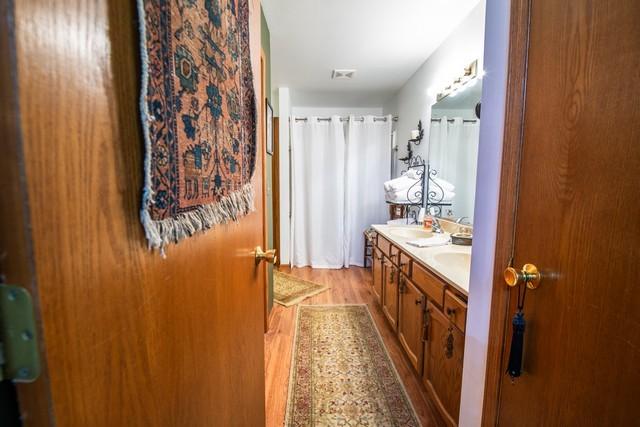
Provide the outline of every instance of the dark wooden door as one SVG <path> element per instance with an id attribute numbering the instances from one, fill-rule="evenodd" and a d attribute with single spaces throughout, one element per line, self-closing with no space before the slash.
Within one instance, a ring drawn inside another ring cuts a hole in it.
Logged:
<path id="1" fill-rule="evenodd" d="M 497 422 L 501 425 L 534 426 L 550 425 L 567 426 L 625 426 L 638 424 L 638 400 L 640 396 L 640 216 L 640 56 L 640 2 L 633 0 L 600 1 L 580 0 L 532 0 L 530 12 L 530 30 L 523 138 L 517 208 L 513 265 L 520 269 L 525 262 L 535 264 L 543 273 L 539 289 L 527 293 L 524 311 L 527 320 L 524 355 L 524 374 L 513 382 L 503 373 Z M 502 360 L 504 368 L 507 359 L 511 329 L 509 325 Z M 513 316 L 516 292 L 512 290 L 508 320 Z"/>
<path id="2" fill-rule="evenodd" d="M 423 317 L 426 301 L 424 294 L 408 279 L 401 274 L 400 280 L 399 313 L 398 336 L 399 340 L 416 371 L 420 374 L 422 371 L 422 366 L 423 344 L 422 340 L 423 328 Z"/>
<path id="3" fill-rule="evenodd" d="M 11 40 L 9 49 L 2 50 L 3 64 L 11 60 L 13 74 L 0 74 L 2 93 L 1 151 L 0 268 L 8 282 L 25 285 L 35 297 L 45 371 L 35 383 L 18 386 L 19 398 L 25 426 L 264 426 L 264 348 L 263 344 L 264 266 L 255 266 L 253 249 L 263 243 L 262 162 L 259 157 L 254 182 L 257 211 L 233 224 L 219 227 L 168 248 L 166 260 L 148 250 L 139 217 L 142 182 L 143 148 L 139 117 L 139 41 L 135 2 L 128 0 L 16 0 L 10 14 L 2 14 L 0 32 Z M 252 57 L 259 94 L 260 13 L 258 0 L 251 0 Z"/>

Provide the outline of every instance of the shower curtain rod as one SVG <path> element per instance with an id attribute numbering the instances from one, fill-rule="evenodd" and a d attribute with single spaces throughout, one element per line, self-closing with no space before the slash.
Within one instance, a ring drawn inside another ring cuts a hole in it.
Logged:
<path id="1" fill-rule="evenodd" d="M 475 119 L 464 119 L 463 122 L 466 123 L 475 123 L 478 121 Z M 440 121 L 442 119 L 436 118 L 432 118 L 431 121 L 434 122 Z M 454 119 L 447 119 L 448 122 L 454 122 Z"/>
<path id="2" fill-rule="evenodd" d="M 297 122 L 302 121 L 307 121 L 309 117 L 295 117 L 295 121 Z M 374 117 L 374 122 L 379 121 L 386 121 L 388 117 Z M 319 116 L 318 121 L 331 121 L 331 117 L 320 117 Z M 349 121 L 349 117 L 340 117 L 340 121 L 343 122 Z M 364 117 L 360 116 L 362 117 L 357 117 L 356 116 L 355 121 L 364 121 Z M 396 116 L 392 118 L 392 121 L 397 121 L 398 117 Z"/>

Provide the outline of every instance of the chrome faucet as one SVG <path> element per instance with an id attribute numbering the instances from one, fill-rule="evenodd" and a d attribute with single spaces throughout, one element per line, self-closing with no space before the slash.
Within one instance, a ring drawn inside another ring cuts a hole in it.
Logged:
<path id="1" fill-rule="evenodd" d="M 465 225 L 469 223 L 467 222 L 465 223 L 463 222 L 466 218 L 468 221 L 469 217 L 465 216 L 459 218 L 455 221 L 457 225 L 458 224 L 465 224 Z"/>
<path id="2" fill-rule="evenodd" d="M 443 233 L 443 230 L 441 225 L 439 221 L 436 217 L 432 217 L 432 232 L 437 233 Z"/>

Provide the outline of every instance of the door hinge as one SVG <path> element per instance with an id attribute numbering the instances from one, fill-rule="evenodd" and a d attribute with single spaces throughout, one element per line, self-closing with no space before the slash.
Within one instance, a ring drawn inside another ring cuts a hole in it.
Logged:
<path id="1" fill-rule="evenodd" d="M 17 382 L 31 382 L 36 380 L 40 373 L 40 359 L 38 345 L 38 340 L 31 296 L 25 288 L 13 285 L 0 284 L 0 380 L 7 379 Z"/>

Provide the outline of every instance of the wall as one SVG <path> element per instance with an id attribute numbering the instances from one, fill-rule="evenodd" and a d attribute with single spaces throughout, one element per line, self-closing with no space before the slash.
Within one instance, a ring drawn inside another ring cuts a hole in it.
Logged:
<path id="1" fill-rule="evenodd" d="M 435 94 L 428 94 L 430 88 L 437 89 L 442 88 L 456 77 L 460 75 L 464 68 L 475 59 L 479 59 L 479 70 L 483 69 L 482 59 L 484 45 L 483 41 L 485 10 L 485 2 L 481 1 L 441 45 L 434 52 L 395 95 L 383 104 L 384 114 L 398 115 L 399 119 L 396 124 L 398 149 L 395 158 L 404 157 L 406 153 L 406 142 L 409 138 L 410 131 L 417 128 L 418 119 L 422 121 L 425 132 L 425 137 L 422 144 L 414 149 L 414 154 L 420 155 L 426 160 L 428 151 L 429 126 L 431 115 L 431 107 L 436 101 Z M 395 171 L 403 170 L 398 164 Z"/>
<path id="2" fill-rule="evenodd" d="M 482 118 L 480 129 L 479 153 L 476 186 L 476 194 L 483 195 L 476 198 L 474 214 L 474 234 L 466 333 L 460 419 L 459 426 L 479 426 L 481 422 L 484 393 L 491 298 L 494 274 L 494 258 L 496 243 L 497 222 L 505 109 L 509 32 L 509 2 L 489 1 L 487 5 L 484 62 L 485 76 L 483 80 L 482 107 Z"/>
<path id="3" fill-rule="evenodd" d="M 290 184 L 289 176 L 290 162 L 290 154 L 289 149 L 290 143 L 289 120 L 291 113 L 290 92 L 289 88 L 278 88 L 277 104 L 280 118 L 279 122 L 280 152 L 279 150 L 280 192 L 280 260 L 281 264 L 288 264 L 290 260 Z"/>
<path id="4" fill-rule="evenodd" d="M 299 117 L 308 117 L 312 116 L 323 117 L 329 117 L 333 115 L 344 117 L 351 115 L 359 116 L 366 115 L 382 116 L 383 112 L 383 107 L 355 107 L 351 108 L 347 107 L 306 107 L 292 106 L 292 116 Z"/>

